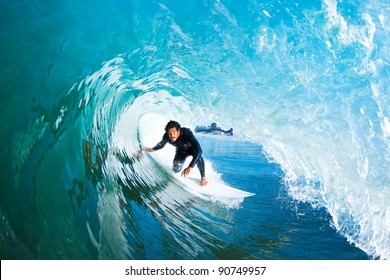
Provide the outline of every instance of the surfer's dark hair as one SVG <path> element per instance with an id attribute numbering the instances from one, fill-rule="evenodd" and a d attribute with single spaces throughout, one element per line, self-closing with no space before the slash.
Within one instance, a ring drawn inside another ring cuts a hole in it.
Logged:
<path id="1" fill-rule="evenodd" d="M 165 128 L 165 131 L 168 132 L 168 130 L 172 128 L 177 128 L 175 129 L 180 130 L 181 126 L 178 122 L 172 120 L 168 122 Z"/>

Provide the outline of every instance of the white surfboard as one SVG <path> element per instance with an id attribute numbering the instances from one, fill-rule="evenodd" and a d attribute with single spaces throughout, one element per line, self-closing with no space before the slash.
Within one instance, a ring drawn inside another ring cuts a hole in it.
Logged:
<path id="1" fill-rule="evenodd" d="M 248 192 L 240 190 L 241 189 L 234 188 L 226 184 L 222 181 L 214 178 L 208 179 L 208 184 L 205 186 L 201 186 L 200 182 L 200 178 L 195 178 L 191 175 L 184 177 L 179 174 L 175 174 L 175 176 L 183 185 L 183 189 L 188 191 L 199 196 L 206 197 L 211 197 L 225 199 L 239 198 L 243 198 L 248 197 L 255 194 Z"/>

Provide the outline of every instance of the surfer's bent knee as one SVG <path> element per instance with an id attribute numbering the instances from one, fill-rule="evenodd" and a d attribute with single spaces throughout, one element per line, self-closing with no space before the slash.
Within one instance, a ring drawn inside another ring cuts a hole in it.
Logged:
<path id="1" fill-rule="evenodd" d="M 174 161 L 173 164 L 173 171 L 176 173 L 180 172 L 182 170 L 183 164 L 183 163 L 178 161 Z"/>

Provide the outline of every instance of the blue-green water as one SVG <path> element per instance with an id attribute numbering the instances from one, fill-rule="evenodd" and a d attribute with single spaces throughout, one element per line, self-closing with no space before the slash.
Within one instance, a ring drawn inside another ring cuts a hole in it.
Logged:
<path id="1" fill-rule="evenodd" d="M 388 259 L 390 255 L 390 211 L 389 32 L 389 4 L 385 1 L 213 1 L 209 0 L 163 1 L 1 1 L 0 57 L 1 121 L 0 255 L 2 259 L 351 259 Z M 133 157 L 142 145 L 141 118 L 150 113 L 177 121 L 190 128 L 200 123 L 216 121 L 226 128 L 234 127 L 235 139 L 199 136 L 207 160 L 227 184 L 256 194 L 231 207 L 199 198 L 185 191 L 150 154 L 138 159 Z"/>

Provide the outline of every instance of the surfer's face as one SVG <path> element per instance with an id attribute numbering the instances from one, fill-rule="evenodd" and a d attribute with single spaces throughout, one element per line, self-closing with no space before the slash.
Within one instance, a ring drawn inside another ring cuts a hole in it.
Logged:
<path id="1" fill-rule="evenodd" d="M 170 130 L 169 128 L 167 132 L 169 139 L 173 142 L 174 142 L 179 138 L 180 134 L 180 130 L 179 130 L 175 128 L 170 128 Z"/>

